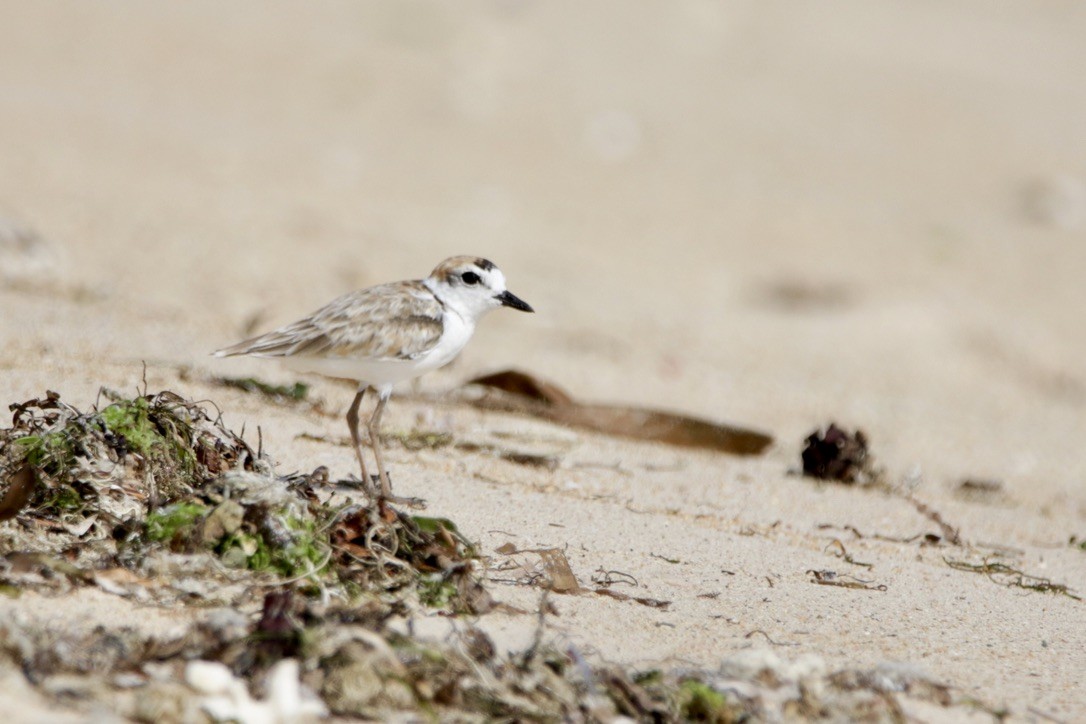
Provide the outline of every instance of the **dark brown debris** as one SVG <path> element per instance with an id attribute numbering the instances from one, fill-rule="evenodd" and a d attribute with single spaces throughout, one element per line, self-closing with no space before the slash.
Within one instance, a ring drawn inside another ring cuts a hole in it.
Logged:
<path id="1" fill-rule="evenodd" d="M 955 489 L 955 495 L 961 499 L 983 503 L 994 503 L 1007 498 L 1004 485 L 1001 480 L 978 478 L 968 478 L 961 481 Z"/>
<path id="2" fill-rule="evenodd" d="M 806 438 L 802 454 L 803 474 L 810 477 L 847 483 L 865 484 L 874 481 L 877 477 L 877 472 L 873 467 L 873 460 L 869 453 L 867 436 L 861 431 L 849 432 L 831 422 L 825 430 L 816 430 Z"/>
<path id="3" fill-rule="evenodd" d="M 16 516 L 30 500 L 37 486 L 37 478 L 31 465 L 24 463 L 1 483 L 0 487 L 3 491 L 0 501 L 0 521 L 6 520 Z"/>
<path id="4" fill-rule="evenodd" d="M 828 552 L 848 563 L 869 569 L 873 568 L 873 564 L 855 560 L 846 548 L 841 540 L 836 538 L 824 547 L 824 552 Z"/>
<path id="5" fill-rule="evenodd" d="M 960 530 L 950 525 L 939 512 L 911 495 L 907 495 L 906 498 L 916 509 L 919 513 L 927 518 L 937 525 L 941 532 L 943 539 L 954 545 L 962 545 L 963 542 L 960 535 Z"/>
<path id="6" fill-rule="evenodd" d="M 651 608 L 655 608 L 663 610 L 668 610 L 671 604 L 671 601 L 635 596 L 608 588 L 602 587 L 598 587 L 594 589 L 594 593 L 621 601 L 632 601 Z"/>
<path id="7" fill-rule="evenodd" d="M 871 539 L 904 544 L 910 544 L 918 541 L 921 546 L 936 546 L 944 543 L 944 537 L 934 533 L 918 533 L 911 536 L 893 536 L 877 533 L 865 534 L 854 526 L 849 525 L 839 526 L 831 524 L 819 524 L 815 527 L 820 530 L 839 528 L 852 534 L 855 539 Z"/>
<path id="8" fill-rule="evenodd" d="M 953 569 L 981 574 L 987 577 L 995 583 L 1006 587 L 1019 588 L 1032 591 L 1062 595 L 1081 602 L 1083 598 L 1075 594 L 1067 585 L 1053 582 L 1047 578 L 1031 575 L 1007 564 L 997 561 L 992 561 L 986 558 L 979 563 L 944 558 L 944 562 Z"/>
<path id="9" fill-rule="evenodd" d="M 763 285 L 758 294 L 759 301 L 767 306 L 788 312 L 823 311 L 846 309 L 855 303 L 855 290 L 841 283 L 812 281 L 796 279 L 781 279 Z"/>
<path id="10" fill-rule="evenodd" d="M 677 446 L 710 449 L 738 455 L 756 455 L 762 453 L 773 441 L 772 436 L 756 431 L 668 412 L 626 406 L 580 403 L 558 386 L 527 373 L 513 369 L 473 379 L 470 383 L 487 389 L 487 394 L 472 400 L 472 404 L 483 409 L 493 409 L 530 415 L 565 425 L 622 437 L 658 442 Z"/>

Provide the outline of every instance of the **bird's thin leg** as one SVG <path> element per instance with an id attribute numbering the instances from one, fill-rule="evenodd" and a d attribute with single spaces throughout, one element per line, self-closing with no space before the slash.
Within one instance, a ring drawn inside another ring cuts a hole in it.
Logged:
<path id="1" fill-rule="evenodd" d="M 388 398 L 388 391 L 380 391 L 378 395 L 378 401 L 368 424 L 370 443 L 374 453 L 378 468 L 378 472 L 381 488 L 381 497 L 391 499 L 391 486 L 383 460 L 380 439 L 380 419 Z"/>
<path id="2" fill-rule="evenodd" d="M 360 466 L 361 476 L 363 487 L 367 490 L 371 490 L 372 482 L 368 474 L 361 447 L 361 440 L 359 432 L 359 420 L 358 413 L 359 407 L 364 395 L 366 388 L 362 386 L 357 393 L 346 415 L 346 420 L 350 429 L 352 439 L 358 462 Z"/>

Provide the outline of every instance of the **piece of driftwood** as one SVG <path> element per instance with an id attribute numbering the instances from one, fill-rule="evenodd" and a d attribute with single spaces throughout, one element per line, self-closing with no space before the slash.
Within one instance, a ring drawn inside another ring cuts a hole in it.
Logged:
<path id="1" fill-rule="evenodd" d="M 762 453 L 774 440 L 771 436 L 760 432 L 674 413 L 628 406 L 585 403 L 578 402 L 558 386 L 527 373 L 515 370 L 508 370 L 473 379 L 469 383 L 485 388 L 485 393 L 471 402 L 479 408 L 528 414 L 568 426 L 634 439 L 655 441 L 678 446 L 710 449 L 738 455 L 754 455 Z"/>

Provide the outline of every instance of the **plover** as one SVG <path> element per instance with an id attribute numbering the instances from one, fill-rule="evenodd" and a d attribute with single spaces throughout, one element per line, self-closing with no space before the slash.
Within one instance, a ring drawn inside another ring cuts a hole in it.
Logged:
<path id="1" fill-rule="evenodd" d="M 364 485 L 371 485 L 360 443 L 358 410 L 366 389 L 375 389 L 379 397 L 367 427 L 370 445 L 377 464 L 381 498 L 391 498 L 391 485 L 383 462 L 379 438 L 380 419 L 394 384 L 415 378 L 452 361 L 471 338 L 478 320 L 490 310 L 503 306 L 526 312 L 534 312 L 530 305 L 507 290 L 504 274 L 489 260 L 468 256 L 454 256 L 438 264 L 426 279 L 388 283 L 345 294 L 297 322 L 212 353 L 217 357 L 244 355 L 279 359 L 291 369 L 358 381 L 358 389 L 346 416 Z"/>

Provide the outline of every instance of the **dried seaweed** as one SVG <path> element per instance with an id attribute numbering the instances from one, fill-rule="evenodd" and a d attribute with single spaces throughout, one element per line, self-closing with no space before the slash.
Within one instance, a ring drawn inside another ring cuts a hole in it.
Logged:
<path id="1" fill-rule="evenodd" d="M 464 441 L 456 443 L 455 447 L 459 450 L 470 452 L 478 452 L 493 455 L 505 461 L 520 465 L 552 471 L 556 470 L 560 464 L 559 458 L 555 456 L 508 449 L 497 446 Z"/>
<path id="2" fill-rule="evenodd" d="M 744 638 L 749 640 L 760 634 L 770 645 L 778 647 L 793 647 L 801 645 L 794 642 L 778 642 L 771 638 L 768 633 L 761 629 L 755 629 L 744 635 Z"/>
<path id="3" fill-rule="evenodd" d="M 837 557 L 851 564 L 870 569 L 873 568 L 873 564 L 857 561 L 849 554 L 843 543 L 838 539 L 835 538 L 823 549 L 825 553 L 827 550 Z"/>
<path id="4" fill-rule="evenodd" d="M 1049 578 L 1035 576 L 1003 563 L 985 558 L 981 563 L 976 564 L 965 561 L 954 560 L 943 557 L 944 562 L 953 569 L 981 574 L 986 576 L 993 582 L 1006 587 L 1021 588 L 1027 590 L 1062 595 L 1077 601 L 1083 601 L 1081 597 L 1072 592 L 1067 585 L 1052 582 Z"/>
<path id="5" fill-rule="evenodd" d="M 186 495 L 232 467 L 252 468 L 257 456 L 242 439 L 212 418 L 204 408 L 169 391 L 127 399 L 119 396 L 103 408 L 84 413 L 62 402 L 56 392 L 48 392 L 45 397 L 11 405 L 13 427 L 0 430 L 0 471 L 28 467 L 38 483 L 26 502 L 38 518 L 68 525 L 94 515 L 98 532 L 139 514 L 141 508 L 149 508 Z"/>
<path id="6" fill-rule="evenodd" d="M 670 607 L 671 601 L 635 596 L 603 587 L 597 587 L 593 592 L 598 595 L 609 597 L 621 601 L 632 601 L 651 608 L 666 610 Z"/>
<path id="7" fill-rule="evenodd" d="M 947 523 L 939 512 L 910 495 L 906 495 L 906 499 L 913 504 L 917 511 L 933 522 L 940 528 L 943 538 L 953 545 L 962 545 L 962 541 L 959 530 Z"/>
<path id="8" fill-rule="evenodd" d="M 505 562 L 490 567 L 491 572 L 513 571 L 517 574 L 515 578 L 510 579 L 491 576 L 489 580 L 497 582 L 539 586 L 548 591 L 566 594 L 594 594 L 622 601 L 632 601 L 648 607 L 667 610 L 672 602 L 653 598 L 628 594 L 611 588 L 616 585 L 640 586 L 639 582 L 632 575 L 619 571 L 598 569 L 592 578 L 593 587 L 583 587 L 576 578 L 563 551 L 555 548 L 518 550 L 512 543 L 506 543 L 495 552 L 505 556 L 512 556 L 516 554 L 533 553 L 540 557 L 539 565 L 531 565 L 521 560 L 511 558 Z"/>
<path id="9" fill-rule="evenodd" d="M 593 576 L 592 580 L 595 585 L 604 587 L 608 587 L 621 584 L 636 587 L 640 585 L 637 579 L 631 574 L 622 571 L 606 570 L 599 568 Z"/>
<path id="10" fill-rule="evenodd" d="M 933 533 L 920 533 L 905 537 L 897 536 L 891 536 L 878 533 L 864 534 L 857 527 L 850 525 L 838 526 L 831 524 L 820 524 L 815 527 L 821 530 L 836 528 L 850 532 L 856 539 L 864 539 L 868 538 L 878 540 L 890 542 L 907 544 L 920 541 L 921 545 L 936 545 L 943 541 L 942 537 Z"/>
<path id="11" fill-rule="evenodd" d="M 449 520 L 406 516 L 386 506 L 323 504 L 314 485 L 328 485 L 326 470 L 278 478 L 247 444 L 199 405 L 168 391 L 128 399 L 106 391 L 110 405 L 84 413 L 62 402 L 56 393 L 13 406 L 13 427 L 0 431 L 0 470 L 13 469 L 0 502 L 10 504 L 26 497 L 19 520 L 52 531 L 48 537 L 22 536 L 24 547 L 44 553 L 78 549 L 78 562 L 87 572 L 122 565 L 136 572 L 154 571 L 161 551 L 214 558 L 228 568 L 278 580 L 280 585 L 300 584 L 307 593 L 326 595 L 333 588 L 349 598 L 364 590 L 416 590 L 423 603 L 473 613 L 490 606 L 473 573 L 474 549 Z M 25 586 L 29 579 L 0 573 L 0 583 Z M 24 491 L 28 475 L 39 482 L 28 496 Z M 175 586 L 201 588 L 182 579 Z"/>

